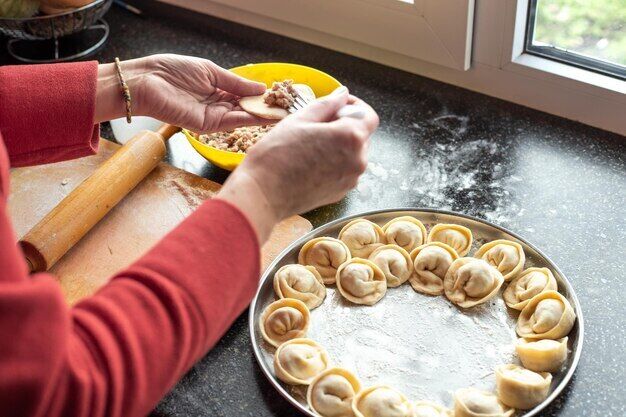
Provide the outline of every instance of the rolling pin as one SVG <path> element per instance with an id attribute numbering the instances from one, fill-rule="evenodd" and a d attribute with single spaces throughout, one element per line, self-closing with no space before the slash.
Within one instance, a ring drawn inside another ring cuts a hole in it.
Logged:
<path id="1" fill-rule="evenodd" d="M 31 272 L 47 271 L 120 201 L 155 168 L 165 155 L 166 151 L 165 142 L 174 134 L 179 131 L 177 127 L 165 124 L 156 132 L 144 130 L 138 133 L 68 195 L 19 241 Z"/>

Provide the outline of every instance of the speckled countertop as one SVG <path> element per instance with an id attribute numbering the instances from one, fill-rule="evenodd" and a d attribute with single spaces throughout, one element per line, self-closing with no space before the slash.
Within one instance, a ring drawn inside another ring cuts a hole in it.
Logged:
<path id="1" fill-rule="evenodd" d="M 150 16 L 139 18 L 113 7 L 107 17 L 113 31 L 108 45 L 96 58 L 109 63 L 115 55 L 125 59 L 161 52 L 170 52 L 208 57 L 226 68 L 252 62 L 281 61 L 309 64 L 333 75 L 378 111 L 382 122 L 372 141 L 369 166 L 359 185 L 342 202 L 305 214 L 315 226 L 348 214 L 381 208 L 414 206 L 454 210 L 487 219 L 524 236 L 547 254 L 573 283 L 581 302 L 586 321 L 585 343 L 580 365 L 566 391 L 541 415 L 552 416 L 626 416 L 625 394 L 626 324 L 624 316 L 626 255 L 626 138 L 478 94 L 296 41 L 162 5 L 150 5 Z M 241 316 L 217 346 L 191 370 L 154 411 L 154 416 L 289 416 L 298 414 L 271 388 L 254 360 L 248 334 L 247 314 Z M 226 173 L 205 163 L 180 136 L 170 141 L 170 163 L 220 182 L 226 177 Z"/>

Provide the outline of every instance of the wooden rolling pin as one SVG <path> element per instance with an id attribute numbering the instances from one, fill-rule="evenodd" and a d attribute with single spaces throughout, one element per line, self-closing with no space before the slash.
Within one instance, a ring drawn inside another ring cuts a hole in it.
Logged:
<path id="1" fill-rule="evenodd" d="M 32 273 L 48 270 L 119 202 L 156 167 L 166 153 L 165 142 L 180 129 L 165 123 L 157 132 L 144 130 L 137 134 L 67 196 L 19 241 Z"/>

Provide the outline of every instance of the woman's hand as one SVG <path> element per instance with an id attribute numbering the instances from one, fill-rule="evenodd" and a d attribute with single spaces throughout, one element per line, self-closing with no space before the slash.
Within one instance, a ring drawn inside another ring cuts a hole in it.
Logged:
<path id="1" fill-rule="evenodd" d="M 366 168 L 369 137 L 378 126 L 378 116 L 372 108 L 360 100 L 348 94 L 348 90 L 344 86 L 329 96 L 318 100 L 304 109 L 286 118 L 251 149 L 243 163 L 235 170 L 217 196 L 232 203 L 245 213 L 255 228 L 262 243 L 266 240 L 275 223 L 291 215 L 301 213 L 323 205 L 338 201 L 357 184 L 358 178 Z M 347 104 L 355 104 L 363 109 L 363 117 L 359 119 L 347 117 L 336 119 L 336 113 Z"/>
<path id="2" fill-rule="evenodd" d="M 237 105 L 238 97 L 262 94 L 266 88 L 264 84 L 251 81 L 238 76 L 206 59 L 169 54 L 161 54 L 122 62 L 121 67 L 131 93 L 133 115 L 145 115 L 201 133 L 228 130 L 241 126 L 270 123 L 268 121 L 243 111 Z M 125 106 L 120 89 L 119 79 L 113 63 L 99 65 L 95 123 L 125 116 Z"/>

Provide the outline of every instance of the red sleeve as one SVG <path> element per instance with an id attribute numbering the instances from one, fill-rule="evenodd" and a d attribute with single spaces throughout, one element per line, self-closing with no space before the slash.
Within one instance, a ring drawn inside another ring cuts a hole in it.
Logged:
<path id="1" fill-rule="evenodd" d="M 0 128 L 13 167 L 55 162 L 92 154 L 97 150 L 99 135 L 99 126 L 94 124 L 94 120 L 97 74 L 97 61 L 74 63 L 0 67 Z"/>
<path id="2" fill-rule="evenodd" d="M 191 365 L 213 346 L 235 319 L 246 308 L 257 286 L 260 263 L 259 247 L 256 235 L 246 218 L 234 207 L 220 200 L 213 200 L 206 203 L 132 266 L 118 274 L 95 295 L 70 308 L 64 303 L 58 284 L 49 275 L 41 274 L 29 279 L 24 275 L 18 280 L 0 280 L 0 416 L 31 416 L 137 417 L 146 415 Z M 0 236 L 0 249 L 14 243 Z"/>

